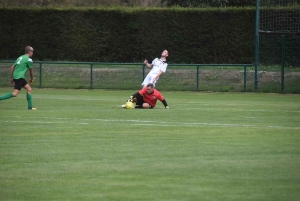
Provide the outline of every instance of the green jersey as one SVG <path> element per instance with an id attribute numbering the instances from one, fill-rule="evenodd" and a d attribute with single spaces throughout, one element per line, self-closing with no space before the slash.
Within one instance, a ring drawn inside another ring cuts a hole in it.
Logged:
<path id="1" fill-rule="evenodd" d="M 25 54 L 17 58 L 17 59 L 14 64 L 14 66 L 13 79 L 16 79 L 25 78 L 25 74 L 27 70 L 27 69 L 32 68 L 32 64 L 33 62 L 31 58 L 29 58 L 29 56 Z"/>

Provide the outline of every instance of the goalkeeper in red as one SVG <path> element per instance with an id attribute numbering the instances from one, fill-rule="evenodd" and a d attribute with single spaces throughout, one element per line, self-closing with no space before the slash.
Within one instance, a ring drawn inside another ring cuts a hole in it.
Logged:
<path id="1" fill-rule="evenodd" d="M 169 107 L 165 99 L 159 91 L 154 88 L 154 84 L 153 83 L 149 83 L 146 87 L 144 87 L 138 92 L 132 95 L 128 101 L 130 101 L 137 104 L 136 105 L 135 108 L 144 108 L 151 109 L 155 107 L 156 105 L 157 100 L 160 100 L 163 104 L 166 109 L 169 109 Z M 125 105 L 122 105 L 122 107 L 125 107 Z"/>
<path id="2" fill-rule="evenodd" d="M 22 88 L 26 89 L 27 91 L 26 97 L 28 104 L 28 109 L 31 110 L 35 110 L 37 109 L 32 106 L 32 97 L 31 92 L 32 94 L 32 89 L 25 79 L 25 74 L 28 69 L 29 69 L 30 74 L 30 78 L 31 78 L 29 82 L 31 85 L 33 82 L 33 73 L 32 64 L 33 62 L 31 58 L 33 54 L 34 49 L 32 47 L 29 46 L 25 47 L 25 54 L 17 58 L 17 59 L 10 69 L 10 82 L 13 86 L 14 83 L 14 92 L 10 93 L 0 96 L 0 101 L 2 100 L 9 99 L 13 97 L 16 97 Z"/>

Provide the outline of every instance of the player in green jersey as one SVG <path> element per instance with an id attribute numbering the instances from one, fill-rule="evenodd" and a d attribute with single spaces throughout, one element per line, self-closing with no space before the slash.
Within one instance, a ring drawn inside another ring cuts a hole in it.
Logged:
<path id="1" fill-rule="evenodd" d="M 25 79 L 25 74 L 28 68 L 30 73 L 30 78 L 31 78 L 29 82 L 31 85 L 33 82 L 33 73 L 32 64 L 33 62 L 31 58 L 33 54 L 34 49 L 32 47 L 28 46 L 26 47 L 25 48 L 25 54 L 17 58 L 16 62 L 11 66 L 10 73 L 10 83 L 15 86 L 14 87 L 14 92 L 10 93 L 0 96 L 0 101 L 14 97 L 16 97 L 22 88 L 26 89 L 27 91 L 26 96 L 28 104 L 28 109 L 31 110 L 35 110 L 37 109 L 32 106 L 32 97 L 31 92 L 32 94 L 32 89 Z"/>

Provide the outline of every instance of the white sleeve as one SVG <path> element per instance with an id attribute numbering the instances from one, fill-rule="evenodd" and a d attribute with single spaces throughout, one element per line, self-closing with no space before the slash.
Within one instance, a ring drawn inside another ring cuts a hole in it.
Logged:
<path id="1" fill-rule="evenodd" d="M 154 65 L 158 58 L 155 58 L 152 62 L 153 66 Z"/>

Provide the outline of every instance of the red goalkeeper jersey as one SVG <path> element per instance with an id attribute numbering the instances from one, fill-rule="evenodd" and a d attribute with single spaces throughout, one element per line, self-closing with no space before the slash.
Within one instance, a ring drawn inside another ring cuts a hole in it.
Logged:
<path id="1" fill-rule="evenodd" d="M 148 103 L 154 107 L 156 104 L 157 100 L 163 101 L 164 99 L 164 98 L 160 92 L 155 89 L 154 88 L 154 92 L 152 94 L 148 94 L 147 91 L 146 87 L 145 87 L 139 91 L 139 94 L 142 95 L 145 102 Z"/>

